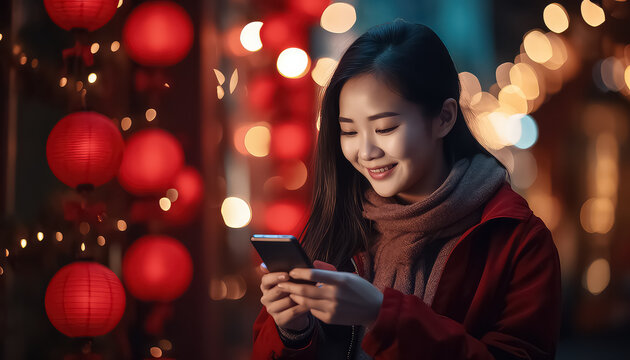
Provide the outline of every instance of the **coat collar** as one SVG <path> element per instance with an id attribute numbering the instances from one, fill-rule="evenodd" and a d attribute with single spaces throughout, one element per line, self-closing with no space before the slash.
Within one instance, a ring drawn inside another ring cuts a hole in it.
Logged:
<path id="1" fill-rule="evenodd" d="M 514 191 L 509 183 L 505 182 L 499 189 L 495 195 L 490 199 L 484 208 L 480 223 L 483 223 L 496 218 L 511 218 L 521 220 L 526 220 L 532 213 L 525 199 Z"/>

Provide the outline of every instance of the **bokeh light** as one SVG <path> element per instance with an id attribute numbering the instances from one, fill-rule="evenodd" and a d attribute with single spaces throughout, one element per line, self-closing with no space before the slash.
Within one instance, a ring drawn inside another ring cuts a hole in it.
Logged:
<path id="1" fill-rule="evenodd" d="M 298 48 L 287 48 L 280 53 L 277 60 L 277 69 L 282 76 L 289 78 L 299 78 L 305 75 L 309 68 L 310 60 L 307 53 L 303 50 Z"/>
<path id="2" fill-rule="evenodd" d="M 588 267 L 585 274 L 584 281 L 584 285 L 587 290 L 593 295 L 597 295 L 604 291 L 607 287 L 609 285 L 611 272 L 609 263 L 605 258 L 600 258 L 593 261 Z"/>
<path id="3" fill-rule="evenodd" d="M 244 145 L 247 152 L 256 157 L 264 157 L 268 155 L 270 150 L 271 136 L 270 130 L 266 126 L 258 125 L 250 128 L 246 133 L 244 139 Z"/>
<path id="4" fill-rule="evenodd" d="M 161 197 L 163 198 L 160 198 L 159 203 L 160 208 L 164 211 L 166 211 L 170 210 L 171 206 L 171 202 L 169 198 L 165 197 Z"/>
<path id="5" fill-rule="evenodd" d="M 251 22 L 244 26 L 240 34 L 240 41 L 243 47 L 247 50 L 251 52 L 255 52 L 261 49 L 263 46 L 260 36 L 260 31 L 264 23 L 259 21 Z"/>
<path id="6" fill-rule="evenodd" d="M 552 31 L 556 33 L 561 33 L 568 29 L 569 23 L 569 17 L 567 12 L 561 4 L 555 3 L 551 3 L 544 8 L 543 15 L 543 19 L 547 27 Z"/>
<path id="7" fill-rule="evenodd" d="M 339 62 L 331 58 L 325 57 L 317 60 L 311 72 L 311 76 L 316 83 L 321 86 L 326 86 L 331 77 L 335 70 L 338 63 Z"/>
<path id="8" fill-rule="evenodd" d="M 330 5 L 326 8 L 322 14 L 320 22 L 321 27 L 330 32 L 335 33 L 343 33 L 349 30 L 356 23 L 356 12 L 354 7 L 348 3 L 338 2 Z"/>
<path id="9" fill-rule="evenodd" d="M 521 136 L 519 140 L 515 145 L 517 147 L 521 149 L 527 149 L 534 145 L 538 138 L 538 128 L 536 123 L 534 119 L 529 115 L 513 115 L 516 116 L 520 116 L 521 128 Z"/>
<path id="10" fill-rule="evenodd" d="M 580 222 L 584 230 L 590 233 L 595 233 L 606 234 L 611 230 L 614 224 L 615 210 L 615 206 L 610 198 L 598 197 L 588 199 L 582 206 L 580 213 Z"/>
<path id="11" fill-rule="evenodd" d="M 552 56 L 552 49 L 551 44 L 549 40 L 546 35 L 538 30 L 532 30 L 526 34 L 523 41 L 523 45 L 526 53 L 528 57 L 538 63 L 543 63 L 549 60 Z"/>
<path id="12" fill-rule="evenodd" d="M 252 215 L 251 207 L 246 201 L 237 197 L 227 197 L 223 202 L 221 208 L 221 212 L 224 222 L 228 227 L 235 228 L 241 228 L 245 226 L 250 222 Z"/>
<path id="13" fill-rule="evenodd" d="M 605 20 L 605 14 L 602 8 L 588 0 L 583 0 L 580 7 L 581 13 L 584 20 L 587 24 L 593 27 L 596 27 L 602 24 Z"/>

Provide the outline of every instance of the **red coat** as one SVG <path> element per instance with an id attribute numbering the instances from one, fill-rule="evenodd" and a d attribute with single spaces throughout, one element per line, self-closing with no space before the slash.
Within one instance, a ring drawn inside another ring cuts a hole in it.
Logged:
<path id="1" fill-rule="evenodd" d="M 405 295 L 395 289 L 385 288 L 383 302 L 377 320 L 363 338 L 361 348 L 375 359 L 553 359 L 560 328 L 561 298 L 560 269 L 557 251 L 550 232 L 539 218 L 532 214 L 525 200 L 505 184 L 484 208 L 481 221 L 463 234 L 449 256 L 430 307 L 414 295 Z M 301 349 L 286 348 L 279 336 L 274 320 L 263 307 L 253 326 L 253 346 L 252 359 L 315 359 L 317 348 L 317 327 L 309 344 Z"/>

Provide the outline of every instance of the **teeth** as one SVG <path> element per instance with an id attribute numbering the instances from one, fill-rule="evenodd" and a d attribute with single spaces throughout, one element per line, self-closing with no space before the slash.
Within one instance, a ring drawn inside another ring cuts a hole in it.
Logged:
<path id="1" fill-rule="evenodd" d="M 389 166 L 373 170 L 370 169 L 369 171 L 373 173 L 381 173 L 387 171 L 393 167 L 393 165 L 389 165 Z"/>

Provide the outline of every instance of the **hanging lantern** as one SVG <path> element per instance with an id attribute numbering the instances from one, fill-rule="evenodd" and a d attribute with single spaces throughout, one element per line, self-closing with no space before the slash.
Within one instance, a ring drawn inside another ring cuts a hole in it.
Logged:
<path id="1" fill-rule="evenodd" d="M 182 60 L 188 53 L 193 43 L 194 30 L 192 22 L 187 12 L 179 4 L 169 1 L 149 1 L 141 4 L 134 9 L 127 19 L 123 29 L 123 41 L 126 51 L 133 60 L 141 65 L 163 67 L 174 65 Z"/>
<path id="2" fill-rule="evenodd" d="M 164 193 L 172 184 L 175 178 L 182 168 L 184 161 L 184 154 L 180 143 L 172 134 L 160 129 L 149 129 L 137 132 L 128 139 L 118 175 L 118 180 L 122 187 L 129 192 L 136 195 L 152 195 Z"/>
<path id="3" fill-rule="evenodd" d="M 123 277 L 127 289 L 134 297 L 144 301 L 158 301 L 167 302 L 178 298 L 188 287 L 192 278 L 193 269 L 192 260 L 188 251 L 185 246 L 172 237 L 159 235 L 147 235 L 137 240 L 129 247 L 124 256 L 122 265 Z"/>
<path id="4" fill-rule="evenodd" d="M 203 179 L 197 170 L 192 167 L 185 167 L 177 176 L 174 181 L 171 191 L 176 198 L 171 199 L 172 203 L 169 210 L 163 213 L 164 220 L 170 224 L 175 225 L 184 225 L 190 223 L 195 217 L 203 199 Z"/>
<path id="5" fill-rule="evenodd" d="M 45 296 L 45 307 L 48 318 L 57 330 L 70 337 L 91 337 L 103 335 L 110 331 L 117 325 L 125 310 L 125 293 L 121 282 L 111 270 L 99 263 L 83 261 L 78 261 L 62 267 L 52 278 L 47 288 Z"/>
<path id="6" fill-rule="evenodd" d="M 66 30 L 79 29 L 84 29 L 89 31 L 93 31 L 105 25 L 115 14 L 118 4 L 118 0 L 44 0 L 44 4 L 47 12 L 54 23 Z"/>
<path id="7" fill-rule="evenodd" d="M 67 185 L 74 188 L 88 187 L 89 188 L 99 186 L 107 182 L 117 174 L 122 159 L 124 143 L 120 132 L 110 119 L 103 115 L 95 112 L 77 112 L 64 117 L 55 125 L 48 138 L 46 148 L 46 153 L 49 166 L 55 176 L 61 181 Z"/>
<path id="8" fill-rule="evenodd" d="M 312 146 L 313 140 L 305 126 L 298 123 L 288 122 L 276 125 L 272 128 L 271 139 L 271 152 L 273 157 L 279 159 L 299 159 L 304 157 Z"/>

